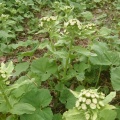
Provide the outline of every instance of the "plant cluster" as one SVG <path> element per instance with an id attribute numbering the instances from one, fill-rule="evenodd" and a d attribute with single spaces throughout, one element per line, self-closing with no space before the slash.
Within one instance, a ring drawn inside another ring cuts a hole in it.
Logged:
<path id="1" fill-rule="evenodd" d="M 79 119 L 79 116 L 81 116 L 82 120 L 99 120 L 103 119 L 106 120 L 110 118 L 111 120 L 111 118 L 107 116 L 109 116 L 110 112 L 113 120 L 114 119 L 115 119 L 116 114 L 114 110 L 116 108 L 113 106 L 108 104 L 110 101 L 115 95 L 115 93 L 114 92 L 109 94 L 109 95 L 105 97 L 105 94 L 97 92 L 97 89 L 91 89 L 87 90 L 83 89 L 80 93 L 77 93 L 73 91 L 71 91 L 75 96 L 77 99 L 76 103 L 74 108 L 68 111 L 63 114 L 63 119 L 66 120 L 73 120 L 73 118 L 75 119 Z M 102 113 L 106 111 L 109 113 Z M 104 115 L 102 114 L 106 114 L 106 116 Z M 109 97 L 109 101 L 108 99 Z"/>
<path id="2" fill-rule="evenodd" d="M 119 11 L 119 0 L 92 0 L 91 2 L 88 0 L 10 0 L 7 2 L 0 0 L 0 40 L 0 58 L 1 63 L 0 70 L 0 120 L 81 120 L 119 120 L 120 118 L 119 94 L 120 86 L 120 37 L 119 31 L 120 27 L 120 23 L 118 17 L 120 16 Z"/>

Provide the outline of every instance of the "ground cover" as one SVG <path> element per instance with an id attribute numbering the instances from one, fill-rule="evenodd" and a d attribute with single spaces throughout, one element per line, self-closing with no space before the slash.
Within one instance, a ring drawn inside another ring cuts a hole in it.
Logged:
<path id="1" fill-rule="evenodd" d="M 69 120 L 120 120 L 120 46 L 120 20 L 119 22 L 120 14 L 120 0 L 91 0 L 93 1 L 85 0 L 34 0 L 0 0 L 0 60 L 1 64 L 0 71 L 0 120 Z"/>

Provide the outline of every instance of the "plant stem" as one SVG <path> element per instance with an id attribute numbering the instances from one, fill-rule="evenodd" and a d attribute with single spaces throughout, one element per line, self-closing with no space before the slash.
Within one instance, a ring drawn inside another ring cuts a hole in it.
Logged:
<path id="1" fill-rule="evenodd" d="M 72 38 L 70 43 L 68 55 L 66 61 L 64 71 L 64 78 L 66 76 L 67 70 L 68 65 L 71 53 L 72 45 L 73 41 Z"/>
<path id="2" fill-rule="evenodd" d="M 100 66 L 98 75 L 96 83 L 95 88 L 97 88 L 99 82 L 101 70 L 102 68 L 102 66 Z"/>
<path id="3" fill-rule="evenodd" d="M 9 105 L 10 110 L 12 107 L 9 101 L 7 96 L 4 91 L 1 85 L 0 84 L 0 89 L 3 96 L 7 104 L 8 105 Z"/>

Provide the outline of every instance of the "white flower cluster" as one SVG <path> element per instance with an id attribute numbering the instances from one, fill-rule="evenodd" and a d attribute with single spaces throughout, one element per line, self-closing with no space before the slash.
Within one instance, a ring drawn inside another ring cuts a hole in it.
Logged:
<path id="1" fill-rule="evenodd" d="M 90 29 L 91 29 L 96 25 L 92 23 L 88 23 L 90 24 L 85 25 L 85 28 Z"/>
<path id="2" fill-rule="evenodd" d="M 52 16 L 48 17 L 42 17 L 40 20 L 41 24 L 40 22 L 40 26 L 43 26 L 44 22 L 48 22 L 55 21 L 57 20 L 57 16 Z"/>
<path id="3" fill-rule="evenodd" d="M 7 20 L 9 17 L 9 15 L 1 14 L 0 19 L 1 20 Z"/>
<path id="4" fill-rule="evenodd" d="M 82 29 L 82 25 L 80 21 L 76 19 L 70 19 L 69 21 L 64 23 L 64 25 L 65 27 L 70 26 L 78 25 L 76 26 L 80 29 Z"/>
<path id="5" fill-rule="evenodd" d="M 106 96 L 102 93 L 98 93 L 97 90 L 91 90 L 93 89 L 88 90 L 84 90 L 86 89 L 82 90 L 78 97 L 78 101 L 77 99 L 75 107 L 79 110 L 82 109 L 83 110 L 87 110 L 85 111 L 89 110 L 100 109 L 103 107 L 104 107 L 104 103 L 102 102 L 105 97 Z"/>
<path id="6" fill-rule="evenodd" d="M 1 62 L 0 71 L 0 77 L 5 80 L 6 80 L 10 77 L 13 70 L 14 69 L 13 64 L 11 61 L 8 65 L 7 67 L 6 64 L 2 63 Z"/>

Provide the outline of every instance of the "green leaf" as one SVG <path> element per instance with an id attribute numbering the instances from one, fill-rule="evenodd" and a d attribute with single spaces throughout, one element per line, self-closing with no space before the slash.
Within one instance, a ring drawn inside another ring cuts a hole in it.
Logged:
<path id="1" fill-rule="evenodd" d="M 101 36 L 105 36 L 110 35 L 111 31 L 112 30 L 106 27 L 102 27 L 99 32 Z"/>
<path id="2" fill-rule="evenodd" d="M 15 76 L 19 76 L 20 74 L 21 73 L 25 71 L 29 68 L 29 62 L 22 62 L 24 63 L 20 63 L 15 66 L 15 73 L 13 75 Z"/>
<path id="3" fill-rule="evenodd" d="M 59 100 L 64 104 L 65 104 L 67 109 L 70 109 L 74 107 L 75 105 L 76 98 L 74 96 L 68 89 L 63 89 L 60 94 L 60 96 Z"/>
<path id="4" fill-rule="evenodd" d="M 120 120 L 120 106 L 115 106 L 118 108 L 116 110 L 117 114 L 117 118 Z"/>
<path id="5" fill-rule="evenodd" d="M 107 104 L 112 101 L 112 99 L 116 96 L 116 92 L 111 92 L 110 94 L 106 96 L 104 100 L 103 99 L 104 104 Z"/>
<path id="6" fill-rule="evenodd" d="M 119 52 L 115 51 L 114 52 L 112 51 L 106 51 L 105 54 L 107 58 L 111 63 L 113 65 L 118 65 L 116 66 L 120 65 L 120 56 Z"/>
<path id="7" fill-rule="evenodd" d="M 120 89 L 120 67 L 117 67 L 113 68 L 112 66 L 111 70 L 111 74 L 110 72 L 112 85 L 114 89 L 115 90 L 119 91 Z"/>
<path id="8" fill-rule="evenodd" d="M 50 76 L 50 75 L 54 74 L 57 70 L 57 68 L 56 63 L 52 61 L 52 62 L 47 58 L 39 58 L 41 59 L 34 60 L 31 65 L 31 71 L 34 73 L 36 73 L 41 76 L 41 80 L 43 81 L 47 80 Z"/>
<path id="9" fill-rule="evenodd" d="M 15 120 L 15 119 L 14 115 L 11 115 L 7 117 L 6 120 Z"/>
<path id="10" fill-rule="evenodd" d="M 22 115 L 23 114 L 32 114 L 35 110 L 35 106 L 34 108 L 31 104 L 25 103 L 18 103 L 17 105 L 16 103 L 10 111 L 12 114 Z"/>
<path id="11" fill-rule="evenodd" d="M 54 114 L 53 119 L 54 120 L 62 120 L 62 116 L 59 112 L 59 114 Z"/>
<path id="12" fill-rule="evenodd" d="M 32 114 L 27 114 L 29 115 L 25 114 L 21 116 L 20 115 L 20 120 L 52 120 L 53 116 L 53 114 L 50 108 L 47 108 L 41 109 L 40 108 L 38 109 Z"/>
<path id="13" fill-rule="evenodd" d="M 71 109 L 63 114 L 63 120 L 86 120 L 84 113 L 79 110 L 75 109 L 77 108 L 72 108 L 74 109 Z"/>
<path id="14" fill-rule="evenodd" d="M 84 12 L 82 12 L 83 17 L 88 20 L 92 19 L 93 17 L 92 13 L 88 11 Z"/>
<path id="15" fill-rule="evenodd" d="M 94 50 L 97 55 L 98 56 L 90 56 L 89 58 L 92 64 L 97 65 L 111 65 L 111 63 L 106 56 L 105 52 L 106 53 L 107 50 L 108 52 L 108 45 L 106 43 L 102 42 L 95 41 L 95 43 L 91 46 L 91 50 Z"/>
<path id="16" fill-rule="evenodd" d="M 107 120 L 115 120 L 117 114 L 114 110 L 104 109 L 101 111 L 100 110 L 100 114 L 99 114 L 102 119 Z"/>
<path id="17" fill-rule="evenodd" d="M 72 50 L 80 54 L 87 56 L 98 56 L 96 54 L 91 52 L 85 48 L 79 46 L 75 46 Z"/>
<path id="18" fill-rule="evenodd" d="M 14 71 L 14 66 L 12 61 L 10 62 L 9 62 L 7 67 L 6 70 L 7 73 L 12 73 L 13 69 Z"/>
<path id="19" fill-rule="evenodd" d="M 94 0 L 94 2 L 100 2 L 102 0 Z"/>
<path id="20" fill-rule="evenodd" d="M 33 91 L 32 89 L 29 93 L 28 91 L 26 94 L 25 93 L 21 100 L 21 102 L 28 103 L 34 106 L 34 107 L 39 109 L 41 107 L 45 107 L 49 105 L 52 99 L 51 95 L 50 94 L 49 90 L 45 89 L 38 89 L 36 88 L 35 90 L 35 87 Z"/>

